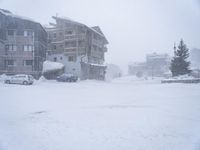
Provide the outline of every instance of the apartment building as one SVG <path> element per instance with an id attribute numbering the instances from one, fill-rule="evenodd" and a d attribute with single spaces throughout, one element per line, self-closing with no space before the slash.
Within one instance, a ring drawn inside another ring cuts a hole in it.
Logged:
<path id="1" fill-rule="evenodd" d="M 168 75 L 170 70 L 169 69 L 170 64 L 171 60 L 170 56 L 168 54 L 164 54 L 152 53 L 146 55 L 146 61 L 144 62 L 137 62 L 129 64 L 128 69 L 129 74 L 131 75 L 146 76 L 157 77 L 164 76 Z"/>
<path id="2" fill-rule="evenodd" d="M 0 10 L 0 65 L 0 73 L 13 74 L 20 74 L 22 73 L 34 75 L 36 77 L 40 76 L 42 72 L 42 65 L 46 58 L 47 40 L 47 34 L 43 27 L 42 28 L 41 24 L 29 19 L 19 16 L 16 15 L 7 10 L 1 9 Z"/>
<path id="3" fill-rule="evenodd" d="M 106 67 L 104 64 L 104 56 L 107 51 L 107 46 L 108 42 L 106 38 L 101 30 L 98 26 L 93 27 L 89 27 L 84 24 L 74 21 L 70 19 L 61 17 L 54 16 L 52 17 L 55 21 L 55 23 L 50 23 L 51 27 L 45 28 L 48 34 L 48 53 L 47 58 L 48 60 L 63 63 L 65 66 L 65 73 L 72 73 L 80 77 L 81 80 L 87 79 L 91 79 L 104 80 L 105 77 Z"/>

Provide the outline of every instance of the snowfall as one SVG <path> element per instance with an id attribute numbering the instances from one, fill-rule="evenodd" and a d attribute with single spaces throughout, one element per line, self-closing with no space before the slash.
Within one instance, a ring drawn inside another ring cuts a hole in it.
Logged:
<path id="1" fill-rule="evenodd" d="M 110 81 L 79 81 L 76 83 L 59 83 L 55 81 L 49 81 L 42 79 L 29 86 L 5 84 L 1 80 L 0 85 L 0 150 L 200 150 L 200 84 L 161 84 L 159 79 L 152 80 L 138 79 L 134 77 L 123 77 Z"/>

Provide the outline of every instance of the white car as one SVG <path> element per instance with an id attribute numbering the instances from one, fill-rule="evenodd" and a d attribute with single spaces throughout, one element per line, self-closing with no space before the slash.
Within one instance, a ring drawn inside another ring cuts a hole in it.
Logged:
<path id="1" fill-rule="evenodd" d="M 21 74 L 17 74 L 19 75 L 10 76 L 4 81 L 5 83 L 10 84 L 18 84 L 29 85 L 33 84 L 34 80 L 33 76 L 29 75 Z"/>

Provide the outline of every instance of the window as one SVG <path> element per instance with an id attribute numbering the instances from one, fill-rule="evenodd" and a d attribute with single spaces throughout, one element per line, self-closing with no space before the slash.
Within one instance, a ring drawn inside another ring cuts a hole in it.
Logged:
<path id="1" fill-rule="evenodd" d="M 56 38 L 57 35 L 55 34 L 57 33 L 53 33 L 53 38 Z"/>
<path id="2" fill-rule="evenodd" d="M 56 62 L 57 61 L 57 57 L 54 57 L 54 62 Z"/>
<path id="3" fill-rule="evenodd" d="M 73 41 L 69 42 L 65 42 L 65 47 L 69 47 L 67 48 L 72 47 L 76 47 L 76 41 Z"/>
<path id="4" fill-rule="evenodd" d="M 24 60 L 24 66 L 32 66 L 33 64 L 33 60 Z"/>
<path id="5" fill-rule="evenodd" d="M 55 51 L 57 49 L 56 45 L 54 45 L 53 48 Z"/>
<path id="6" fill-rule="evenodd" d="M 5 46 L 5 49 L 8 51 L 16 51 L 17 50 L 17 46 L 13 44 L 9 44 Z"/>
<path id="7" fill-rule="evenodd" d="M 7 34 L 10 36 L 14 36 L 14 30 L 8 30 Z"/>
<path id="8" fill-rule="evenodd" d="M 33 51 L 34 50 L 34 46 L 32 45 L 24 45 L 23 48 L 24 51 Z"/>
<path id="9" fill-rule="evenodd" d="M 34 46 L 30 45 L 28 45 L 28 49 L 29 51 L 33 51 L 34 50 Z"/>
<path id="10" fill-rule="evenodd" d="M 33 32 L 29 30 L 25 30 L 24 33 L 24 35 L 25 37 L 30 36 L 34 36 L 34 32 Z"/>
<path id="11" fill-rule="evenodd" d="M 96 51 L 97 50 L 97 46 L 93 45 L 93 50 Z"/>
<path id="12" fill-rule="evenodd" d="M 75 57 L 73 56 L 69 56 L 68 59 L 69 62 L 71 62 L 75 61 Z"/>
<path id="13" fill-rule="evenodd" d="M 7 60 L 7 65 L 10 66 L 15 66 L 16 65 L 14 60 Z"/>
<path id="14" fill-rule="evenodd" d="M 24 31 L 24 36 L 27 36 L 28 35 L 27 31 Z"/>
<path id="15" fill-rule="evenodd" d="M 63 45 L 60 45 L 60 49 L 63 49 Z"/>
<path id="16" fill-rule="evenodd" d="M 24 45 L 23 48 L 24 51 L 27 51 L 28 50 L 28 46 L 26 45 Z"/>
<path id="17" fill-rule="evenodd" d="M 5 50 L 8 51 L 9 49 L 9 45 L 5 45 Z"/>
<path id="18" fill-rule="evenodd" d="M 85 45 L 85 41 L 84 40 L 80 40 L 79 39 L 78 44 L 80 47 L 84 47 Z"/>
<path id="19" fill-rule="evenodd" d="M 17 30 L 16 34 L 20 36 L 24 36 L 24 30 L 18 29 L 20 30 Z"/>
<path id="20" fill-rule="evenodd" d="M 62 60 L 62 57 L 60 57 L 60 60 Z"/>
<path id="21" fill-rule="evenodd" d="M 66 35 L 70 35 L 74 33 L 71 31 L 65 31 L 65 32 Z"/>

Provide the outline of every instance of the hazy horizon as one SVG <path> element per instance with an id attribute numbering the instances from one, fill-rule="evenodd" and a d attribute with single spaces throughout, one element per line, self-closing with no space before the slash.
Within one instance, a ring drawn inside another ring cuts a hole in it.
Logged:
<path id="1" fill-rule="evenodd" d="M 68 17 L 72 19 L 83 23 L 89 26 L 94 26 L 98 25 L 102 30 L 109 41 L 108 50 L 106 54 L 106 63 L 111 63 L 119 65 L 125 71 L 129 62 L 140 61 L 144 61 L 146 54 L 154 52 L 172 54 L 174 42 L 179 42 L 182 37 L 190 49 L 195 48 L 200 48 L 200 41 L 199 43 L 200 35 L 200 0 L 169 0 L 165 1 L 155 0 L 150 1 L 146 0 L 126 0 L 122 1 L 116 0 L 103 0 L 99 1 L 95 0 L 86 0 L 82 1 L 78 0 L 50 0 L 52 1 L 44 0 L 43 1 L 37 0 L 0 0 L 0 8 L 9 10 L 15 14 L 28 17 L 44 25 L 53 21 L 50 17 L 55 15 Z"/>

